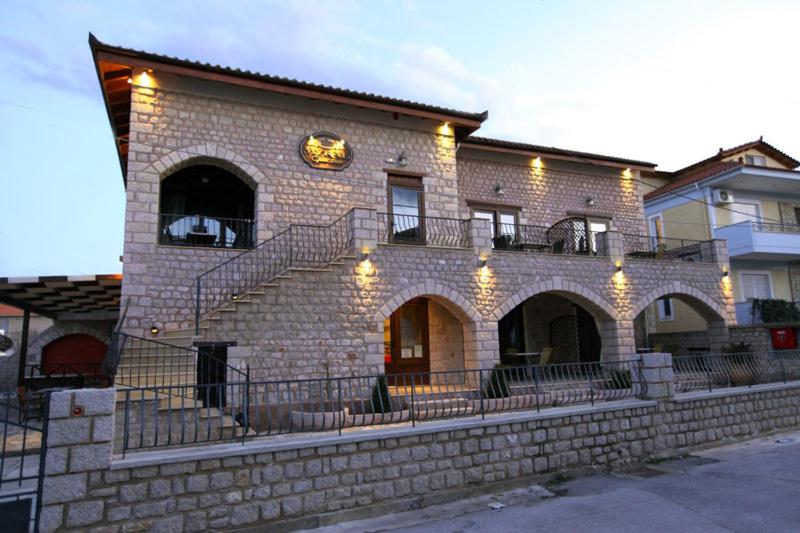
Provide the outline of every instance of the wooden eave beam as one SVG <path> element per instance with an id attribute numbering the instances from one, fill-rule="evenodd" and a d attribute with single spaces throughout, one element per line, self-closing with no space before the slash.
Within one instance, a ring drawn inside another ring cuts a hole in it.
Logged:
<path id="1" fill-rule="evenodd" d="M 492 152 L 505 153 L 530 157 L 540 157 L 543 159 L 548 159 L 561 160 L 616 168 L 638 170 L 645 170 L 652 171 L 653 167 L 609 161 L 598 159 L 547 153 L 524 150 L 505 147 L 491 146 L 469 143 L 467 140 L 461 143 L 460 147 Z"/>

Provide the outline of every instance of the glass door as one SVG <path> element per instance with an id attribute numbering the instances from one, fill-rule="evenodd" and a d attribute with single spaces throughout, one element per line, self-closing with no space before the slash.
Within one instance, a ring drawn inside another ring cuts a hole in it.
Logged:
<path id="1" fill-rule="evenodd" d="M 424 215 L 424 196 L 421 179 L 413 178 L 389 176 L 389 217 L 390 231 L 389 235 L 392 242 L 398 242 L 414 244 L 424 244 L 425 240 Z"/>

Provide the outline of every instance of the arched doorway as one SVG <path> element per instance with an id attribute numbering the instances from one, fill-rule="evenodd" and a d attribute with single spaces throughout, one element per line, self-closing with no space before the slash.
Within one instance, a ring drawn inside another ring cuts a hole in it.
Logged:
<path id="1" fill-rule="evenodd" d="M 613 328 L 599 328 L 598 323 L 614 322 L 608 314 L 589 304 L 583 298 L 567 293 L 546 292 L 531 296 L 518 304 L 498 321 L 498 330 L 501 362 L 505 364 L 540 364 L 596 362 L 601 360 L 603 345 L 601 331 L 613 331 Z"/>
<path id="2" fill-rule="evenodd" d="M 177 171 L 162 180 L 160 187 L 159 216 L 159 240 L 161 244 L 226 248 L 248 248 L 253 246 L 255 238 L 255 191 L 235 173 L 218 166 L 204 163 L 188 166 Z"/>
<path id="3" fill-rule="evenodd" d="M 107 350 L 107 344 L 89 335 L 83 334 L 66 335 L 51 342 L 42 349 L 42 373 L 47 375 L 78 374 L 94 375 L 98 373 Z"/>

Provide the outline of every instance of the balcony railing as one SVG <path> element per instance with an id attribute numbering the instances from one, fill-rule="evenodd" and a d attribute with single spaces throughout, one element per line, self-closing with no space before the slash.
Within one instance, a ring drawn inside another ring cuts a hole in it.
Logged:
<path id="1" fill-rule="evenodd" d="M 467 248 L 469 244 L 469 220 L 432 217 L 423 217 L 412 215 L 385 213 L 378 213 L 378 230 L 380 242 L 399 244 L 409 244 L 461 248 Z"/>
<path id="2" fill-rule="evenodd" d="M 751 386 L 759 384 L 774 383 L 783 383 L 800 380 L 800 351 L 795 350 L 787 351 L 697 355 L 677 357 L 673 358 L 674 376 L 677 392 L 696 390 L 712 390 L 722 388 Z"/>
<path id="3" fill-rule="evenodd" d="M 159 214 L 159 243 L 167 245 L 243 249 L 250 248 L 254 245 L 255 229 L 254 220 L 215 217 L 200 215 L 176 214 Z"/>
<path id="4" fill-rule="evenodd" d="M 555 225 L 551 227 L 514 224 L 503 224 L 499 227 L 501 233 L 493 238 L 493 247 L 498 250 L 515 251 L 524 251 L 542 253 L 574 255 L 607 255 L 605 232 L 589 232 L 584 225 L 566 226 Z"/>
<path id="5" fill-rule="evenodd" d="M 800 225 L 797 224 L 781 223 L 752 222 L 753 231 L 758 231 L 780 233 L 793 233 L 800 234 Z"/>
<path id="6" fill-rule="evenodd" d="M 633 258 L 682 261 L 693 262 L 715 262 L 713 241 L 704 241 L 668 238 L 654 236 L 630 234 L 623 234 L 624 248 L 625 255 Z"/>

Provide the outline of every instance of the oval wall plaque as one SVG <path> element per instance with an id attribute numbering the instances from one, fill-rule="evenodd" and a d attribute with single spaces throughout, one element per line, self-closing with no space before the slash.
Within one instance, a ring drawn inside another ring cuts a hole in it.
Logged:
<path id="1" fill-rule="evenodd" d="M 335 134 L 326 132 L 318 132 L 310 135 L 304 138 L 300 145 L 300 154 L 303 160 L 309 165 L 314 168 L 330 170 L 342 170 L 348 167 L 352 161 L 353 153 L 351 148 L 347 142 L 339 136 Z"/>

